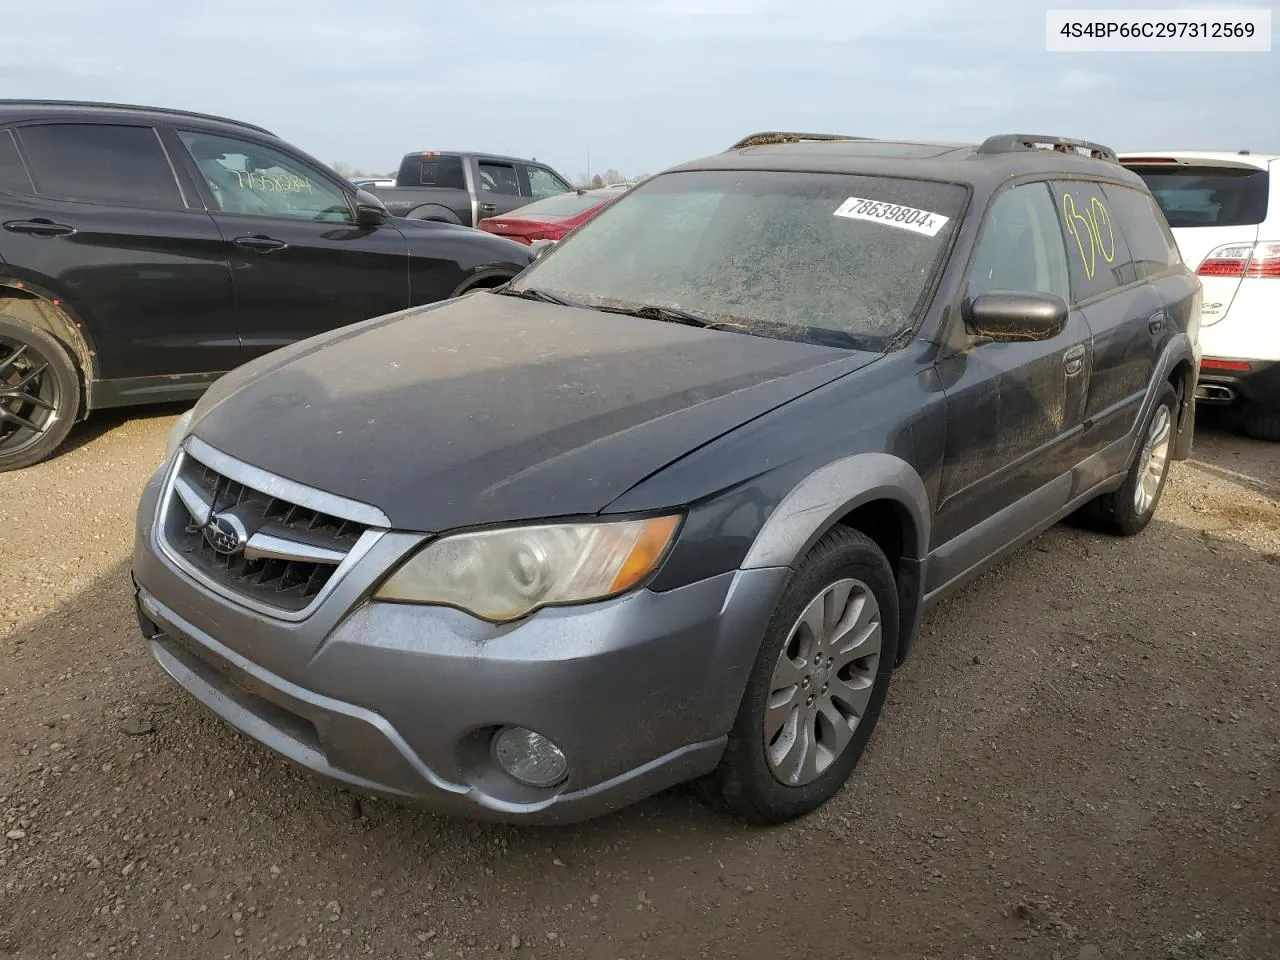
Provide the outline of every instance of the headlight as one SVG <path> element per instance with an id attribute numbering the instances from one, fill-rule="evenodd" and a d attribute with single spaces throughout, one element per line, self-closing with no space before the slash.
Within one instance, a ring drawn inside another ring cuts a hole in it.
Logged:
<path id="1" fill-rule="evenodd" d="M 166 442 L 165 462 L 168 463 L 174 456 L 178 448 L 186 437 L 188 433 L 193 419 L 194 408 L 183 414 L 175 423 L 171 429 Z"/>
<path id="2" fill-rule="evenodd" d="M 543 606 L 589 602 L 615 596 L 635 587 L 656 568 L 672 541 L 680 521 L 679 515 L 625 521 L 519 527 L 449 536 L 424 546 L 384 582 L 375 595 L 380 600 L 456 606 L 496 623 L 516 620 Z"/>

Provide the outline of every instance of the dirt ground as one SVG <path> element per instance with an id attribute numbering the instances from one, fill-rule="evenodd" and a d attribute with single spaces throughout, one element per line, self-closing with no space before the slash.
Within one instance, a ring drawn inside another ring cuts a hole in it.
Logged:
<path id="1" fill-rule="evenodd" d="M 1194 461 L 1178 465 L 1157 519 L 1142 537 L 1120 542 L 1060 526 L 935 611 L 892 689 L 886 713 L 854 781 L 818 815 L 778 829 L 749 829 L 721 819 L 678 790 L 606 819 L 570 828 L 515 828 L 454 821 L 352 796 L 304 775 L 215 720 L 168 682 L 140 645 L 127 585 L 134 503 L 177 411 L 98 420 L 72 435 L 79 446 L 51 462 L 0 479 L 0 959 L 403 958 L 544 957 L 622 959 L 699 957 L 1095 960 L 1099 958 L 1280 958 L 1280 449 L 1202 424 Z"/>

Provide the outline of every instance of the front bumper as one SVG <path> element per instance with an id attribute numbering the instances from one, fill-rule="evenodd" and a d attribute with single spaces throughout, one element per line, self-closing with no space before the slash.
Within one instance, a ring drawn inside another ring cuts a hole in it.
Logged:
<path id="1" fill-rule="evenodd" d="M 140 624 L 154 658 L 182 687 L 233 726 L 307 769 L 356 789 L 418 803 L 443 813 L 509 821 L 570 822 L 599 815 L 714 769 L 721 755 L 773 606 L 790 572 L 787 568 L 735 572 L 660 594 L 644 590 L 601 604 L 543 610 L 515 625 L 496 626 L 449 608 L 371 602 L 368 592 L 422 537 L 385 534 L 306 619 L 291 622 L 251 610 L 210 591 L 178 568 L 155 546 L 153 528 L 162 477 L 158 472 L 147 486 L 139 508 L 133 572 Z M 505 774 L 490 757 L 491 734 L 507 723 L 528 727 L 556 741 L 569 760 L 568 779 L 551 789 L 526 788 Z"/>
<path id="2" fill-rule="evenodd" d="M 1280 411 L 1280 361 L 1253 361 L 1206 357 L 1201 362 L 1196 398 L 1199 403 L 1220 406 L 1241 404 L 1260 412 Z M 1224 369 L 1214 366 L 1215 362 L 1237 366 L 1247 365 L 1247 369 Z"/>

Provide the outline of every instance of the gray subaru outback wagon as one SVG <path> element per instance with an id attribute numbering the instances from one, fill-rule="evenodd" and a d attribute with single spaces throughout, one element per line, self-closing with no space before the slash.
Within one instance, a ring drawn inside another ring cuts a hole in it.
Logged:
<path id="1" fill-rule="evenodd" d="M 1155 512 L 1172 460 L 1187 457 L 1192 440 L 1200 293 L 1145 185 L 1101 145 L 1055 137 L 1002 135 L 977 146 L 776 133 L 750 136 L 724 153 L 674 168 L 635 188 L 499 290 L 373 319 L 276 351 L 224 376 L 173 429 L 166 460 L 141 497 L 133 572 L 141 628 L 155 658 L 180 685 L 234 726 L 305 767 L 358 789 L 465 815 L 527 821 L 568 821 L 597 815 L 687 780 L 747 820 L 780 821 L 809 813 L 836 793 L 855 767 L 925 610 L 1029 538 L 1069 515 L 1122 536 L 1140 533 Z"/>

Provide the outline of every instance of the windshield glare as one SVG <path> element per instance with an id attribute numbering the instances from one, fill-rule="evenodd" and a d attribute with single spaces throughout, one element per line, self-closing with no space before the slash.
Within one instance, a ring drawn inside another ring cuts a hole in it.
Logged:
<path id="1" fill-rule="evenodd" d="M 535 289 L 577 304 L 609 308 L 656 306 L 677 309 L 714 322 L 732 322 L 755 334 L 830 343 L 833 332 L 877 351 L 913 325 L 948 244 L 968 192 L 956 184 L 851 175 L 760 171 L 689 171 L 654 177 L 592 218 L 554 252 L 525 271 L 512 292 Z"/>

